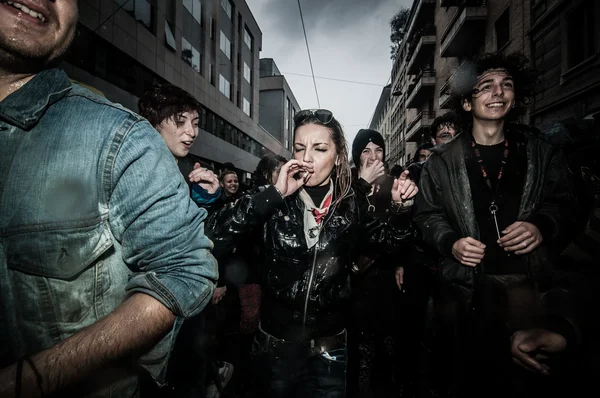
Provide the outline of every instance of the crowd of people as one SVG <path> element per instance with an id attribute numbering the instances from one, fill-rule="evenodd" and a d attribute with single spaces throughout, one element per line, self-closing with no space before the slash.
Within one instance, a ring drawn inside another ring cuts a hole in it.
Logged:
<path id="1" fill-rule="evenodd" d="M 433 397 L 534 397 L 583 394 L 597 375 L 593 284 L 597 271 L 600 182 L 596 157 L 582 159 L 572 147 L 557 145 L 556 129 L 539 129 L 520 122 L 535 88 L 536 75 L 522 54 L 482 54 L 472 58 L 452 87 L 454 110 L 436 118 L 431 128 L 431 141 L 420 146 L 409 164 L 388 166 L 384 138 L 377 130 L 363 129 L 347 144 L 342 125 L 328 109 L 304 109 L 294 115 L 292 159 L 270 154 L 261 159 L 247 186 L 232 163 L 214 166 L 189 154 L 198 136 L 199 102 L 184 89 L 165 83 L 147 89 L 136 113 L 72 83 L 57 65 L 74 37 L 77 20 L 76 2 L 32 2 L 31 9 L 45 18 L 34 18 L 3 2 L 0 40 L 0 397 Z"/>

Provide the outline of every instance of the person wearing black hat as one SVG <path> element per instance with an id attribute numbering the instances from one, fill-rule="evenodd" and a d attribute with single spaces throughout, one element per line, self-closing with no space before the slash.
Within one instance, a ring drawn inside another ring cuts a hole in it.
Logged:
<path id="1" fill-rule="evenodd" d="M 398 347 L 398 336 L 400 332 L 400 311 L 402 302 L 404 270 L 397 260 L 409 247 L 404 247 L 399 250 L 388 251 L 380 246 L 366 245 L 354 267 L 355 273 L 353 289 L 353 308 L 350 325 L 352 325 L 350 338 L 355 341 L 350 345 L 357 351 L 349 355 L 349 381 L 354 381 L 358 384 L 350 387 L 351 393 L 356 392 L 358 396 L 370 395 L 383 396 L 400 388 L 396 379 L 400 372 L 400 359 Z M 373 186 L 372 191 L 367 197 L 368 212 L 385 221 L 391 205 L 390 191 L 395 179 L 387 175 L 384 169 L 385 153 L 385 143 L 381 133 L 370 129 L 361 129 L 352 144 L 352 157 L 357 169 L 356 178 L 365 180 Z M 409 173 L 405 170 L 399 178 L 408 178 Z"/>

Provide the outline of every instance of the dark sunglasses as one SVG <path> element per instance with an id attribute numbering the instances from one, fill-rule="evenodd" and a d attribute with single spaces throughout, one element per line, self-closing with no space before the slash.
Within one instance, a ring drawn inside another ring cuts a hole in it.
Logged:
<path id="1" fill-rule="evenodd" d="M 310 109 L 306 110 L 302 110 L 298 112 L 294 116 L 294 125 L 297 126 L 301 124 L 309 118 L 314 117 L 315 118 L 325 125 L 329 124 L 333 119 L 333 115 L 331 111 L 324 109 Z"/>

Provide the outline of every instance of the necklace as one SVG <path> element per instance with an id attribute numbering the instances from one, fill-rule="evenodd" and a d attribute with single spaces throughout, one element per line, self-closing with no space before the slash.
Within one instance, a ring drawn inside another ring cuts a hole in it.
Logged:
<path id="1" fill-rule="evenodd" d="M 495 189 L 493 187 L 489 176 L 485 168 L 481 154 L 476 142 L 472 138 L 471 142 L 471 146 L 473 149 L 475 156 L 480 167 L 481 172 L 484 179 L 493 196 L 492 200 L 489 207 L 490 214 L 492 215 L 495 225 L 497 234 L 499 240 L 501 236 L 496 214 L 498 210 L 498 207 L 495 201 L 496 194 L 498 190 L 498 187 L 502 178 L 509 152 L 508 144 L 508 140 L 506 138 L 503 143 L 504 147 L 503 156 L 501 163 L 501 166 L 498 173 Z"/>

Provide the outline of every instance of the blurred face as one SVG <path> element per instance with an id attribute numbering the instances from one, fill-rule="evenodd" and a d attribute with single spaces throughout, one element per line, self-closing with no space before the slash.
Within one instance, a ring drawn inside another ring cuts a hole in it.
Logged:
<path id="1" fill-rule="evenodd" d="M 271 178 L 271 184 L 274 185 L 275 185 L 279 176 L 280 172 L 281 169 L 284 164 L 283 162 L 280 162 L 273 172 Z"/>
<path id="2" fill-rule="evenodd" d="M 305 124 L 296 129 L 294 144 L 294 159 L 307 162 L 312 164 L 314 168 L 314 172 L 306 184 L 306 186 L 320 186 L 329 184 L 332 172 L 337 160 L 338 154 L 335 144 L 331 138 L 331 133 L 329 129 L 322 125 L 310 124 Z"/>
<path id="3" fill-rule="evenodd" d="M 473 89 L 471 101 L 466 100 L 463 104 L 463 108 L 468 112 L 472 112 L 473 120 L 484 120 L 488 121 L 497 120 L 503 120 L 513 107 L 515 100 L 514 82 L 512 78 L 505 69 L 491 69 L 484 72 L 478 79 L 477 83 Z"/>
<path id="4" fill-rule="evenodd" d="M 444 125 L 440 126 L 436 134 L 435 139 L 435 145 L 440 145 L 445 143 L 451 140 L 456 134 L 457 133 L 455 128 L 453 125 L 449 124 L 450 125 Z"/>
<path id="5" fill-rule="evenodd" d="M 371 142 L 369 142 L 362 152 L 360 158 L 360 162 L 361 168 L 371 166 L 375 160 L 383 161 L 383 149 L 379 146 Z"/>
<path id="6" fill-rule="evenodd" d="M 185 112 L 165 120 L 159 125 L 156 128 L 163 138 L 172 154 L 177 158 L 185 157 L 188 154 L 191 147 L 198 134 L 198 122 L 199 118 L 198 114 L 195 110 L 194 112 Z"/>
<path id="7" fill-rule="evenodd" d="M 75 33 L 78 16 L 77 7 L 77 0 L 18 0 L 12 1 L 0 0 L 0 67 L 7 69 L 27 62 L 28 67 L 41 68 L 55 60 L 65 52 L 71 43 Z"/>
<path id="8" fill-rule="evenodd" d="M 239 184 L 237 175 L 233 173 L 224 176 L 223 180 L 221 183 L 222 188 L 225 190 L 227 195 L 230 196 L 234 195 L 237 191 L 239 187 Z"/>
<path id="9" fill-rule="evenodd" d="M 431 151 L 430 151 L 426 149 L 422 149 L 419 151 L 418 158 L 418 162 L 423 162 L 431 155 Z"/>

